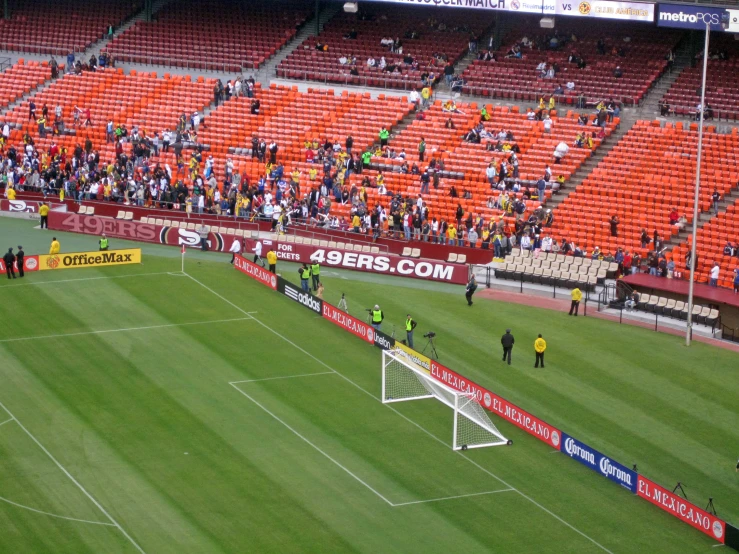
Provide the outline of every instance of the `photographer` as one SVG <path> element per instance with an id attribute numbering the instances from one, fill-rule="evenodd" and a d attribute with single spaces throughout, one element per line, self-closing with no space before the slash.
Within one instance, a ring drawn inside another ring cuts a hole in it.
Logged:
<path id="1" fill-rule="evenodd" d="M 380 309 L 379 305 L 375 305 L 373 309 L 367 309 L 370 315 L 371 323 L 372 327 L 376 329 L 380 331 L 382 322 L 384 319 L 384 315 L 381 309 Z"/>
<path id="2" fill-rule="evenodd" d="M 414 348 L 413 337 L 413 332 L 417 324 L 417 322 L 408 314 L 405 324 L 407 340 L 407 344 L 410 348 Z"/>

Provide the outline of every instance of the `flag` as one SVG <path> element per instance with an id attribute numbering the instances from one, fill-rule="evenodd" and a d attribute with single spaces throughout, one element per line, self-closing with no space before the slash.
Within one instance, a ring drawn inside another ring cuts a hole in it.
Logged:
<path id="1" fill-rule="evenodd" d="M 186 249 L 185 244 L 182 244 L 181 251 L 182 254 L 184 255 L 186 251 Z"/>

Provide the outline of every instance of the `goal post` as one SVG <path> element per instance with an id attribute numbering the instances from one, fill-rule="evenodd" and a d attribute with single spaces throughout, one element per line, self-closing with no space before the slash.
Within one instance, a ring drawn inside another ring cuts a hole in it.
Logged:
<path id="1" fill-rule="evenodd" d="M 406 401 L 435 398 L 453 410 L 453 432 L 452 449 L 457 450 L 512 444 L 502 434 L 492 422 L 474 394 L 458 391 L 436 380 L 424 370 L 405 357 L 399 351 L 384 350 L 382 360 L 382 402 L 386 404 Z"/>

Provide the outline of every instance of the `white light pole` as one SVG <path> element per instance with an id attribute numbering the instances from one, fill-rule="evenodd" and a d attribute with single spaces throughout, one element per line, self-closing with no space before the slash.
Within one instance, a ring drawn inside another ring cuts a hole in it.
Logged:
<path id="1" fill-rule="evenodd" d="M 686 337 L 686 346 L 690 346 L 692 335 L 692 324 L 693 298 L 695 271 L 696 268 L 697 230 L 699 211 L 699 201 L 701 170 L 704 115 L 705 111 L 705 100 L 708 54 L 710 35 L 710 24 L 706 23 L 705 39 L 703 61 L 703 66 L 699 120 L 697 160 L 694 198 L 692 232 L 690 266 L 688 306 Z"/>

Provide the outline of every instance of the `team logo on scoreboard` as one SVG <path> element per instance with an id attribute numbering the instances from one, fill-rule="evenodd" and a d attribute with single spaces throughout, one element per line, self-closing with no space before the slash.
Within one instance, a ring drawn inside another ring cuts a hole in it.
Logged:
<path id="1" fill-rule="evenodd" d="M 578 10 L 580 14 L 585 15 L 589 15 L 591 11 L 591 6 L 590 2 L 584 1 L 579 4 Z"/>

